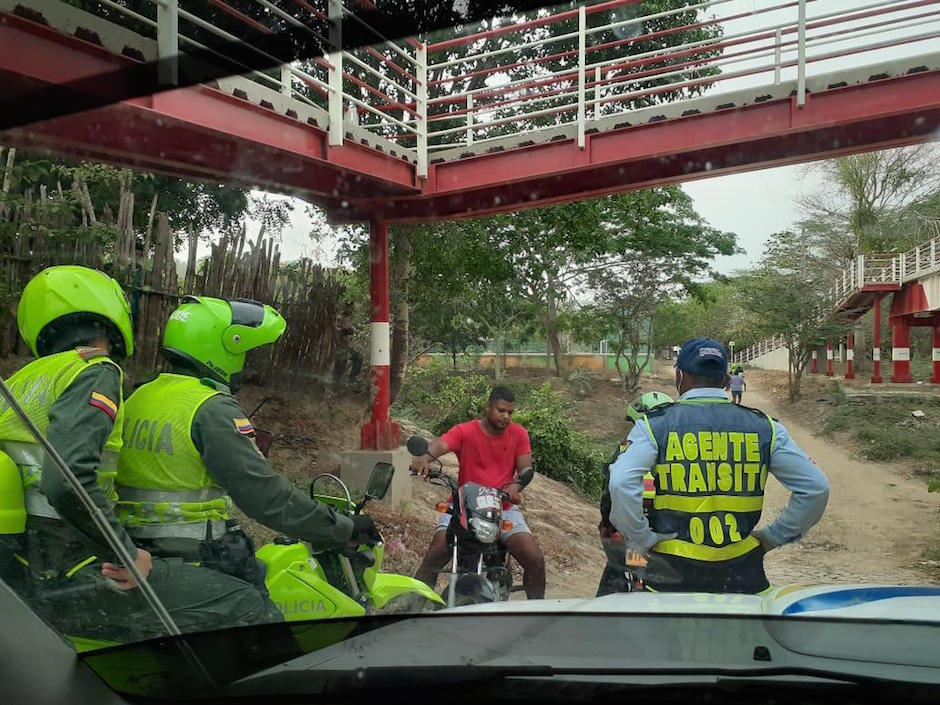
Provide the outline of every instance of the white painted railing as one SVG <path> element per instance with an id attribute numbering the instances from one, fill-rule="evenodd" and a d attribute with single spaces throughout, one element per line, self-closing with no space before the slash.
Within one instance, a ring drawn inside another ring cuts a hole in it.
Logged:
<path id="1" fill-rule="evenodd" d="M 726 107 L 724 98 L 744 89 L 750 92 L 744 102 L 795 96 L 797 105 L 803 105 L 814 78 L 823 81 L 814 90 L 824 90 L 845 80 L 870 80 L 864 68 L 905 52 L 908 57 L 895 73 L 926 64 L 921 57 L 934 56 L 940 34 L 940 3 L 915 0 L 883 0 L 853 3 L 836 10 L 818 0 L 770 0 L 742 9 L 730 0 L 704 0 L 675 9 L 643 15 L 634 0 L 606 0 L 556 12 L 543 11 L 527 18 L 512 18 L 466 27 L 467 34 L 424 42 L 409 38 L 343 51 L 343 31 L 353 25 L 368 26 L 355 10 L 372 4 L 364 0 L 220 0 L 198 4 L 185 0 L 144 0 L 132 10 L 121 0 L 90 0 L 82 5 L 125 35 L 132 32 L 156 46 L 157 57 L 164 59 L 162 79 L 172 86 L 177 80 L 178 54 L 240 40 L 248 33 L 299 30 L 325 54 L 283 67 L 262 48 L 241 44 L 272 67 L 261 71 L 246 67 L 241 79 L 263 86 L 268 94 L 255 102 L 272 103 L 270 91 L 295 107 L 281 111 L 302 116 L 299 106 L 319 109 L 317 120 L 328 124 L 330 145 L 342 145 L 350 124 L 416 163 L 418 176 L 427 174 L 428 158 L 457 159 L 470 149 L 513 138 L 554 139 L 560 127 L 583 148 L 589 132 L 614 124 L 644 122 Z M 903 274 L 918 271 L 928 253 L 920 252 L 921 262 L 904 262 Z M 42 0 L 42 10 L 64 4 L 58 0 Z M 669 115 L 648 114 L 668 104 Z M 376 36 L 384 39 L 380 28 L 368 27 Z M 846 281 L 839 291 L 851 291 L 852 282 Z M 0 0 L 3 9 L 17 0 Z"/>

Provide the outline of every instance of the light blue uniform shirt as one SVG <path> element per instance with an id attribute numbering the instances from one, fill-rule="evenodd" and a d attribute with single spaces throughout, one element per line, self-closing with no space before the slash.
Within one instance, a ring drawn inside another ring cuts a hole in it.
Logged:
<path id="1" fill-rule="evenodd" d="M 777 518 L 769 525 L 752 533 L 759 535 L 774 547 L 799 540 L 823 515 L 829 497 L 829 485 L 826 476 L 791 438 L 783 425 L 775 421 L 776 439 L 771 451 L 769 471 L 791 494 L 788 504 Z M 642 419 L 635 424 L 628 437 L 629 446 L 611 466 L 609 484 L 611 499 L 610 522 L 625 536 L 628 545 L 646 554 L 660 539 L 651 529 L 642 508 L 643 476 L 655 467 L 657 460 L 657 449 L 651 439 L 648 424 Z M 712 398 L 728 399 L 723 390 L 715 388 L 697 388 L 684 393 L 679 399 Z"/>

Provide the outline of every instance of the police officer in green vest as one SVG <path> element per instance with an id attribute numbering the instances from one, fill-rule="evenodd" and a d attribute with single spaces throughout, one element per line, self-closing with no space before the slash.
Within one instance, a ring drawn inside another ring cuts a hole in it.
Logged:
<path id="1" fill-rule="evenodd" d="M 284 534 L 312 542 L 315 547 L 330 548 L 376 537 L 377 531 L 368 516 L 349 518 L 314 500 L 272 469 L 256 444 L 254 427 L 230 389 L 234 378 L 243 369 L 246 351 L 275 342 L 286 330 L 286 322 L 273 307 L 248 300 L 225 300 L 207 297 L 187 297 L 167 320 L 162 349 L 173 370 L 140 387 L 129 397 L 125 409 L 123 444 L 117 472 L 120 518 L 130 535 L 156 554 L 178 556 L 249 580 L 264 591 L 263 572 L 250 541 L 230 517 L 233 504 L 258 522 Z"/>
<path id="2" fill-rule="evenodd" d="M 755 593 L 770 588 L 762 566 L 765 552 L 799 539 L 821 518 L 828 500 L 829 488 L 827 478 L 790 437 L 784 426 L 761 411 L 729 403 L 723 389 L 727 380 L 728 358 L 724 347 L 714 339 L 700 338 L 684 343 L 677 358 L 675 376 L 679 397 L 675 404 L 659 407 L 638 420 L 628 438 L 628 448 L 615 460 L 610 472 L 611 520 L 626 536 L 628 545 L 649 556 L 645 579 L 650 590 Z M 767 526 L 758 530 L 768 473 L 773 475 L 792 495 L 782 513 Z M 642 512 L 643 473 L 653 471 L 656 494 L 648 521 Z"/>
<path id="3" fill-rule="evenodd" d="M 113 478 L 121 441 L 122 371 L 117 362 L 134 351 L 128 303 L 118 283 L 99 271 L 75 266 L 58 266 L 45 269 L 26 285 L 19 302 L 17 317 L 19 331 L 37 359 L 14 373 L 7 382 L 16 398 L 71 469 L 132 556 L 137 555 L 136 564 L 182 630 L 217 628 L 267 620 L 272 608 L 245 582 L 177 562 L 153 560 L 148 552 L 138 548 L 120 524 L 114 508 Z M 11 527 L 10 512 L 4 513 L 0 532 L 18 541 L 14 559 L 21 571 L 19 588 L 37 611 L 65 633 L 123 639 L 161 634 L 158 621 L 149 619 L 149 612 L 128 569 L 116 564 L 115 553 L 57 467 L 49 460 L 11 407 L 0 402 L 0 447 L 4 470 L 12 468 L 22 476 L 24 523 Z"/>

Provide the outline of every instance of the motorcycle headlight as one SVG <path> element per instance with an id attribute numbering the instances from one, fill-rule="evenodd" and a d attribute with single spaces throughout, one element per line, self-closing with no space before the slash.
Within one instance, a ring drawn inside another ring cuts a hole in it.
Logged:
<path id="1" fill-rule="evenodd" d="M 471 527 L 477 540 L 483 543 L 492 543 L 497 540 L 499 533 L 499 524 L 479 517 L 472 517 L 469 521 Z"/>

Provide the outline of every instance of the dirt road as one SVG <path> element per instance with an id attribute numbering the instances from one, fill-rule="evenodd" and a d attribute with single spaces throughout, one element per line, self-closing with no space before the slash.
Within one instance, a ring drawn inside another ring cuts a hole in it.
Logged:
<path id="1" fill-rule="evenodd" d="M 785 407 L 779 406 L 760 392 L 760 377 L 758 373 L 749 377 L 745 403 L 762 409 L 780 419 L 797 442 L 827 474 L 831 487 L 830 503 L 822 520 L 801 542 L 773 551 L 766 559 L 767 574 L 773 584 L 808 581 L 839 582 L 882 582 L 904 584 L 924 584 L 930 579 L 918 566 L 924 546 L 939 539 L 938 516 L 940 509 L 940 494 L 928 494 L 924 480 L 906 473 L 902 467 L 871 463 L 854 458 L 842 448 L 814 435 L 808 426 L 814 419 L 789 419 Z M 780 511 L 789 495 L 780 484 L 771 479 L 768 483 L 764 512 L 768 519 Z"/>

